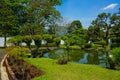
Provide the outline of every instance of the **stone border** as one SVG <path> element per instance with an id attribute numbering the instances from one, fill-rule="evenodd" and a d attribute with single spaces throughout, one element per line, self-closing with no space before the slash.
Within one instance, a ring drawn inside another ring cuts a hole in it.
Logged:
<path id="1" fill-rule="evenodd" d="M 1 62 L 1 66 L 0 64 L 1 68 L 1 80 L 9 80 L 6 70 L 6 67 L 4 66 L 4 62 L 7 56 L 8 55 L 5 55 Z"/>
<path id="2" fill-rule="evenodd" d="M 7 75 L 8 73 L 9 80 L 18 80 L 15 75 L 8 63 L 8 62 L 7 55 L 4 61 L 4 66 L 5 64 Z"/>

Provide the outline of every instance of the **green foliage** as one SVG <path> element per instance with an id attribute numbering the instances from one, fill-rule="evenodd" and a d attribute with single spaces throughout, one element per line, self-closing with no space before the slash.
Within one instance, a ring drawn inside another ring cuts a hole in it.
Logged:
<path id="1" fill-rule="evenodd" d="M 46 43 L 53 42 L 53 36 L 49 34 L 43 34 L 42 36 L 44 37 L 42 38 L 48 42 Z"/>
<path id="2" fill-rule="evenodd" d="M 111 46 L 109 47 L 113 48 L 120 47 L 120 43 L 111 43 Z"/>
<path id="3" fill-rule="evenodd" d="M 55 45 L 59 46 L 61 39 L 60 37 L 57 37 L 52 40 L 57 44 Z"/>
<path id="4" fill-rule="evenodd" d="M 93 46 L 91 44 L 87 43 L 84 45 L 84 48 L 91 48 Z"/>
<path id="5" fill-rule="evenodd" d="M 16 36 L 10 38 L 10 40 L 9 38 L 7 42 L 8 44 L 11 43 L 16 46 L 19 46 L 22 41 L 22 36 L 18 35 Z"/>
<path id="6" fill-rule="evenodd" d="M 34 35 L 33 38 L 35 45 L 39 48 L 41 45 L 42 40 L 42 36 L 40 35 Z"/>
<path id="7" fill-rule="evenodd" d="M 32 35 L 43 34 L 44 32 L 44 25 L 43 24 L 35 23 L 27 23 L 29 22 L 25 23 L 24 24 L 20 29 L 20 33 L 23 35 Z"/>
<path id="8" fill-rule="evenodd" d="M 82 38 L 78 36 L 74 35 L 73 35 L 68 38 L 70 39 L 67 39 L 65 43 L 67 45 L 65 46 L 78 45 L 80 46 L 86 43 L 86 41 Z"/>
<path id="9" fill-rule="evenodd" d="M 108 51 L 112 50 L 111 49 L 111 48 L 108 44 L 108 47 L 107 45 L 105 49 Z"/>
<path id="10" fill-rule="evenodd" d="M 120 43 L 120 37 L 115 37 L 111 39 L 112 41 L 112 43 Z"/>
<path id="11" fill-rule="evenodd" d="M 74 32 L 73 31 L 78 29 L 83 27 L 82 26 L 82 25 L 80 21 L 78 20 L 74 20 L 76 21 L 73 21 L 70 25 L 68 29 L 68 33 Z"/>
<path id="12" fill-rule="evenodd" d="M 97 44 L 92 43 L 91 46 L 92 44 L 92 48 L 97 49 L 98 45 L 97 47 Z"/>
<path id="13" fill-rule="evenodd" d="M 32 40 L 31 36 L 23 36 L 23 37 L 22 41 L 25 42 L 29 49 L 31 49 L 31 46 Z"/>
<path id="14" fill-rule="evenodd" d="M 26 54 L 25 50 L 26 51 L 25 49 L 18 46 L 14 47 L 10 47 L 6 48 L 6 51 L 8 55 L 13 57 L 17 60 L 18 59 L 23 59 L 23 56 L 24 58 Z"/>
<path id="15" fill-rule="evenodd" d="M 113 61 L 114 61 L 118 64 L 120 65 L 120 47 L 116 48 L 114 48 L 111 52 L 111 53 L 113 56 Z"/>
<path id="16" fill-rule="evenodd" d="M 65 35 L 60 38 L 64 40 L 64 41 L 68 39 L 68 36 L 65 36 Z"/>
<path id="17" fill-rule="evenodd" d="M 100 45 L 104 45 L 102 46 L 106 45 L 106 41 L 105 40 L 102 40 L 98 41 L 94 42 L 94 43 Z"/>

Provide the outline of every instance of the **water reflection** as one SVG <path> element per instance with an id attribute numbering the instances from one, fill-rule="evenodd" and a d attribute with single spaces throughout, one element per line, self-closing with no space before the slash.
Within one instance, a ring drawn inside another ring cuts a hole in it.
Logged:
<path id="1" fill-rule="evenodd" d="M 91 51 L 77 50 L 72 49 L 68 50 L 64 49 L 58 49 L 54 50 L 48 51 L 44 54 L 44 57 L 55 59 L 57 59 L 61 57 L 68 57 L 70 61 L 77 63 L 88 64 L 93 64 L 98 65 L 105 66 L 106 64 L 104 60 L 105 60 L 105 53 L 104 52 L 100 52 L 99 50 L 99 52 L 95 51 Z"/>

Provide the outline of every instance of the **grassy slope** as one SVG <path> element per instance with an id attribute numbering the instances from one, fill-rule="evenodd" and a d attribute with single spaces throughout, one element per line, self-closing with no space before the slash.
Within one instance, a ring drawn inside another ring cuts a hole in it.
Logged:
<path id="1" fill-rule="evenodd" d="M 24 60 L 26 60 L 26 61 L 40 69 L 42 69 L 45 73 L 44 75 L 33 79 L 34 80 L 120 80 L 120 71 L 114 70 L 109 70 L 105 68 L 99 66 L 89 65 L 81 64 L 69 63 L 66 65 L 60 65 L 56 64 L 56 61 L 51 59 L 45 58 L 38 58 L 30 59 L 32 58 L 28 58 Z"/>

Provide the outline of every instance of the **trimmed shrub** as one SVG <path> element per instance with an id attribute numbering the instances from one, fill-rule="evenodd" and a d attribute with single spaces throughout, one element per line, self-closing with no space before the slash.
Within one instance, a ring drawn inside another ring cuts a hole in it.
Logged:
<path id="1" fill-rule="evenodd" d="M 34 35 L 33 39 L 35 44 L 38 48 L 41 46 L 42 36 L 38 35 Z"/>
<path id="2" fill-rule="evenodd" d="M 31 46 L 32 40 L 31 36 L 23 36 L 22 41 L 25 42 L 29 49 L 31 49 Z"/>
<path id="3" fill-rule="evenodd" d="M 112 48 L 120 47 L 120 43 L 112 43 L 111 45 L 111 49 Z"/>
<path id="4" fill-rule="evenodd" d="M 116 37 L 111 39 L 112 41 L 112 43 L 120 43 L 120 37 Z"/>
<path id="5" fill-rule="evenodd" d="M 106 41 L 104 40 L 100 40 L 102 41 L 93 42 L 96 44 L 102 45 L 106 45 Z"/>
<path id="6" fill-rule="evenodd" d="M 26 53 L 27 54 L 25 49 L 18 46 L 14 47 L 10 47 L 6 48 L 6 50 L 7 54 L 8 54 L 16 59 L 23 59 L 21 58 L 25 57 Z"/>
<path id="7" fill-rule="evenodd" d="M 93 46 L 91 44 L 87 43 L 84 45 L 84 48 L 91 48 Z"/>
<path id="8" fill-rule="evenodd" d="M 55 38 L 54 39 L 55 44 L 56 42 L 57 48 L 60 44 L 61 38 L 60 37 L 57 37 Z"/>
<path id="9" fill-rule="evenodd" d="M 11 37 L 11 38 L 7 40 L 8 45 L 9 43 L 15 46 L 19 46 L 21 44 L 22 40 L 22 36 L 18 35 L 17 36 Z"/>
<path id="10" fill-rule="evenodd" d="M 112 58 L 113 60 L 116 64 L 120 65 L 120 47 L 118 48 L 114 48 L 111 52 L 113 56 Z"/>

